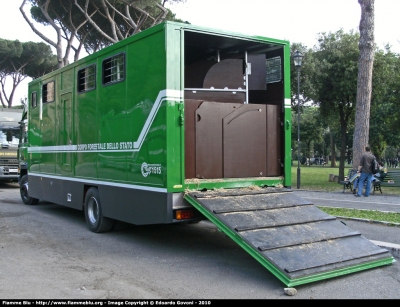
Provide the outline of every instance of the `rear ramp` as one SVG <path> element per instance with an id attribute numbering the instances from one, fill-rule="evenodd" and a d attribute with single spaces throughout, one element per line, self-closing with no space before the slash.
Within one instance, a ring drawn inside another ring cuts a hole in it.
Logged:
<path id="1" fill-rule="evenodd" d="M 317 281 L 389 264 L 395 262 L 389 251 L 378 246 L 367 239 L 358 232 L 351 229 L 332 216 L 325 213 L 312 204 L 297 196 L 290 189 L 270 188 L 235 189 L 187 192 L 184 197 L 189 202 L 218 227 L 251 255 L 287 286 L 294 286 Z"/>

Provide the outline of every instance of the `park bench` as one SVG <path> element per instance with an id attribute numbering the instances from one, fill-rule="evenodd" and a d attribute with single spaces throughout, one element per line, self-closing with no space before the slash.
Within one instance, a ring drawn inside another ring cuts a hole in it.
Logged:
<path id="1" fill-rule="evenodd" d="M 345 178 L 345 179 L 339 182 L 339 183 L 343 185 L 343 194 L 347 188 L 348 189 L 352 192 L 355 193 L 354 188 L 353 190 L 354 182 L 355 181 L 356 181 L 358 187 L 358 180 L 359 174 L 357 174 L 357 171 L 353 169 L 349 169 L 348 174 Z M 375 176 L 375 180 L 372 181 L 372 183 L 371 190 L 374 195 L 376 191 L 380 191 L 382 195 L 381 185 L 386 186 L 386 180 L 387 174 L 382 171 L 380 173 L 380 177 Z M 396 182 L 398 187 L 399 185 L 400 187 L 400 172 L 397 172 L 398 176 Z M 394 181 L 396 179 L 390 179 Z M 364 185 L 364 190 L 365 188 L 365 183 Z"/>
<path id="2" fill-rule="evenodd" d="M 355 179 L 356 181 L 357 175 L 357 171 L 353 169 L 349 169 L 348 174 L 344 179 L 345 180 L 339 181 L 340 182 L 338 183 L 343 185 L 343 194 L 347 188 L 348 189 L 352 192 L 353 192 L 353 184 Z"/>
<path id="3" fill-rule="evenodd" d="M 373 193 L 374 195 L 375 191 L 380 191 L 382 195 L 382 191 L 381 187 L 400 187 L 400 170 L 391 170 L 386 173 L 381 173 L 381 177 L 378 177 L 373 183 Z"/>

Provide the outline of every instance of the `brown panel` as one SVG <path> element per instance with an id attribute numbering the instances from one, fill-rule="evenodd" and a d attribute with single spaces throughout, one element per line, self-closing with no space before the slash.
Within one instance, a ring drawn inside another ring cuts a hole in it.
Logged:
<path id="1" fill-rule="evenodd" d="M 249 90 L 266 90 L 266 55 L 264 54 L 249 54 L 248 57 L 248 62 L 251 63 L 251 73 L 248 77 L 249 79 L 248 83 L 249 82 L 248 86 Z"/>
<path id="2" fill-rule="evenodd" d="M 199 91 L 199 90 L 194 93 L 190 90 L 185 90 L 185 99 L 205 100 L 210 101 L 223 102 L 240 103 L 244 103 L 245 99 L 245 93 L 241 92 L 237 92 L 234 94 L 231 92 L 220 92 L 214 91 L 216 92 L 208 91 Z"/>
<path id="3" fill-rule="evenodd" d="M 196 121 L 195 125 L 196 133 L 196 178 L 209 178 L 207 179 L 223 178 L 223 168 L 222 145 L 222 118 L 232 112 L 237 108 L 241 106 L 241 104 L 226 103 L 220 103 L 204 101 L 199 107 L 196 112 Z"/>
<path id="4" fill-rule="evenodd" d="M 185 99 L 185 121 L 184 119 L 185 125 L 185 178 L 195 178 L 196 176 L 195 172 L 196 150 L 196 145 L 195 124 L 196 110 L 203 101 L 197 100 L 193 100 Z"/>
<path id="5" fill-rule="evenodd" d="M 281 166 L 280 167 L 281 157 L 281 135 L 280 112 L 281 106 L 277 105 L 267 105 L 267 138 L 267 172 L 266 176 L 278 176 L 282 175 Z"/>
<path id="6" fill-rule="evenodd" d="M 284 93 L 283 82 L 277 82 L 275 83 L 271 83 L 267 84 L 267 99 L 266 103 L 277 101 L 283 101 L 284 97 L 283 95 Z"/>
<path id="7" fill-rule="evenodd" d="M 249 104 L 265 104 L 267 100 L 268 94 L 267 90 L 250 90 L 249 93 Z"/>
<path id="8" fill-rule="evenodd" d="M 224 169 L 224 178 L 257 177 L 266 176 L 266 105 L 251 105 L 247 104 L 241 106 L 235 112 L 231 113 L 223 119 L 223 147 Z"/>
<path id="9" fill-rule="evenodd" d="M 204 79 L 208 71 L 216 62 L 214 61 L 199 61 L 186 66 L 185 69 L 185 87 L 188 88 L 202 88 L 203 86 Z"/>
<path id="10" fill-rule="evenodd" d="M 223 89 L 226 87 L 230 89 L 236 89 L 240 88 L 245 89 L 244 83 L 243 64 L 243 59 L 226 59 L 217 63 L 211 67 L 204 79 L 203 88 L 208 88 L 215 87 L 213 88 Z"/>

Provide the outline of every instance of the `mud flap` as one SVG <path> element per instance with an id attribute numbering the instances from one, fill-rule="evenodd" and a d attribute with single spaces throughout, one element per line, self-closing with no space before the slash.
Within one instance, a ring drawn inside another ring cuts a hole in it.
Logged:
<path id="1" fill-rule="evenodd" d="M 312 204 L 297 196 L 291 190 L 275 188 L 257 188 L 255 189 L 233 189 L 185 193 L 185 199 L 189 202 L 225 233 L 244 249 L 287 286 L 294 286 L 334 277 L 389 264 L 396 262 L 388 251 L 378 246 L 367 239 L 358 232 L 351 229 L 332 216 L 325 213 Z"/>

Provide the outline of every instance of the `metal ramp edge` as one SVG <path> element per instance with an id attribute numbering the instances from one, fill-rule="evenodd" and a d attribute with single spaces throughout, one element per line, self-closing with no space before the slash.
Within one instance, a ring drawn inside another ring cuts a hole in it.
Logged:
<path id="1" fill-rule="evenodd" d="M 290 189 L 270 188 L 247 189 L 249 188 L 203 191 L 187 191 L 184 196 L 185 199 L 283 283 L 287 286 L 294 286 L 340 276 L 389 264 L 395 262 L 389 251 L 376 245 L 357 232 L 349 228 L 334 217 L 325 213 L 312 204 L 297 196 Z"/>

